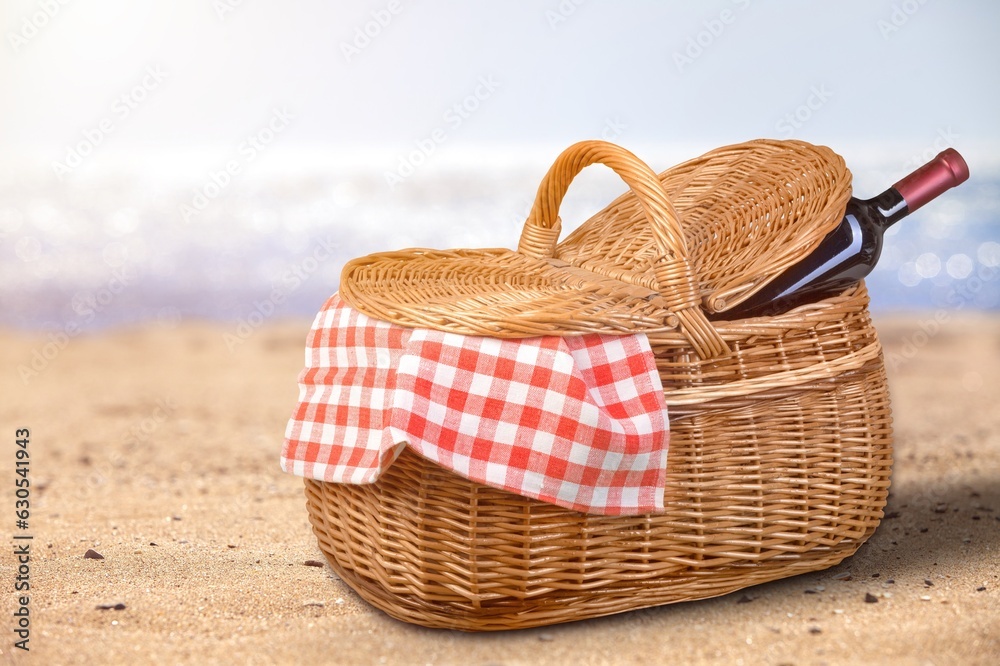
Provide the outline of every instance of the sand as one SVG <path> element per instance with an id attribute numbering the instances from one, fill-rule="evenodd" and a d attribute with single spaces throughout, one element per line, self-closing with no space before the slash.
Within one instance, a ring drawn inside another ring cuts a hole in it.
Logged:
<path id="1" fill-rule="evenodd" d="M 486 635 L 424 629 L 398 622 L 366 605 L 325 567 L 305 566 L 305 561 L 323 559 L 307 522 L 301 480 L 280 472 L 277 461 L 284 425 L 294 404 L 307 321 L 268 323 L 230 351 L 224 325 L 188 322 L 73 337 L 61 351 L 36 334 L 0 332 L 3 476 L 13 478 L 16 427 L 30 427 L 31 516 L 28 530 L 14 529 L 13 484 L 3 494 L 4 537 L 13 545 L 12 533 L 32 534 L 30 654 L 14 649 L 15 565 L 11 546 L 4 546 L 0 661 L 43 664 L 113 664 L 117 663 L 488 664 L 996 664 L 1000 656 L 1000 318 L 947 313 L 939 331 L 923 334 L 931 315 L 877 319 L 887 351 L 896 426 L 896 463 L 886 520 L 857 555 L 832 569 L 759 586 L 729 596 L 539 629 Z M 39 373 L 22 382 L 17 366 L 29 366 L 36 350 Z M 105 559 L 85 559 L 88 548 Z M 124 603 L 123 610 L 97 608 Z"/>

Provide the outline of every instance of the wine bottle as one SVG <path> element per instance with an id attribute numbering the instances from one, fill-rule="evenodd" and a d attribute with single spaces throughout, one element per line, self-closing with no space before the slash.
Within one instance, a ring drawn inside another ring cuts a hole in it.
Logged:
<path id="1" fill-rule="evenodd" d="M 970 170 L 958 151 L 950 148 L 941 152 L 932 160 L 896 183 L 889 189 L 874 198 L 865 200 L 850 198 L 843 221 L 810 254 L 789 268 L 745 301 L 728 310 L 715 314 L 713 318 L 730 320 L 758 316 L 773 316 L 795 307 L 838 293 L 868 275 L 873 269 L 881 253 L 884 232 L 890 226 L 943 193 L 968 179 Z"/>

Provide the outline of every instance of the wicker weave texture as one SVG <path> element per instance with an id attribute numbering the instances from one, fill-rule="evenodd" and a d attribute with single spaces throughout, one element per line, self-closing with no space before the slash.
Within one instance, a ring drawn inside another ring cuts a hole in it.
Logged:
<path id="1" fill-rule="evenodd" d="M 656 175 L 644 162 L 619 146 L 597 141 L 582 142 L 564 150 L 542 180 L 516 252 L 502 248 L 449 250 L 412 249 L 372 254 L 348 262 L 343 271 L 339 294 L 355 308 L 375 318 L 409 326 L 496 337 L 518 337 L 598 332 L 616 334 L 679 327 L 696 351 L 705 357 L 726 352 L 705 316 L 738 304 L 817 246 L 841 220 L 851 191 L 851 176 L 842 159 L 827 148 L 796 141 L 761 140 L 719 149 Z M 630 190 L 559 243 L 559 207 L 575 175 L 591 164 L 602 164 L 616 171 Z"/>
<path id="2" fill-rule="evenodd" d="M 867 297 L 862 285 L 851 294 L 827 300 L 807 314 L 777 318 L 755 326 L 718 326 L 734 353 L 721 360 L 702 362 L 679 333 L 650 336 L 662 376 L 672 416 L 665 513 L 635 517 L 606 517 L 575 512 L 470 482 L 407 450 L 375 485 L 355 486 L 306 481 L 309 513 L 319 544 L 336 572 L 370 603 L 399 619 L 427 626 L 479 631 L 521 628 L 576 620 L 661 604 L 716 596 L 755 584 L 832 566 L 853 553 L 878 526 L 887 495 L 891 462 L 891 422 L 881 352 L 866 309 Z"/>
<path id="3" fill-rule="evenodd" d="M 830 149 L 798 141 L 758 140 L 717 149 L 665 171 L 658 177 L 677 214 L 698 282 L 698 293 L 708 313 L 715 313 L 737 305 L 817 247 L 821 240 L 840 223 L 851 194 L 851 175 L 842 158 Z M 650 229 L 645 224 L 640 192 L 632 189 L 582 225 L 560 244 L 556 256 L 570 263 L 602 273 L 626 274 L 633 282 L 653 284 L 657 254 Z"/>
<path id="4" fill-rule="evenodd" d="M 711 322 L 707 314 L 741 301 L 808 251 L 840 220 L 850 192 L 850 176 L 840 158 L 827 149 L 798 142 L 757 141 L 721 149 L 657 175 L 628 151 L 602 142 L 582 142 L 562 153 L 543 180 L 517 250 L 407 250 L 354 259 L 345 267 L 340 294 L 360 311 L 398 324 L 495 337 L 643 331 L 651 343 L 670 412 L 671 434 L 664 513 L 635 517 L 610 517 L 579 513 L 471 482 L 406 450 L 376 484 L 355 486 L 306 481 L 309 515 L 320 545 L 335 571 L 363 597 L 396 618 L 428 626 L 480 631 L 538 626 L 710 596 L 836 564 L 854 552 L 878 526 L 888 491 L 893 438 L 881 347 L 870 319 L 865 285 L 776 317 Z M 559 244 L 559 206 L 575 174 L 594 162 L 609 165 L 631 189 Z"/>

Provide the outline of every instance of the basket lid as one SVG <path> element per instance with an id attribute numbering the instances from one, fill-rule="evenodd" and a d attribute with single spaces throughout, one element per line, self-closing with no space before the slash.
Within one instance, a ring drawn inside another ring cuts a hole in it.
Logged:
<path id="1" fill-rule="evenodd" d="M 603 141 L 583 141 L 563 151 L 542 180 L 517 249 L 404 250 L 372 254 L 346 263 L 339 292 L 350 305 L 370 316 L 406 326 L 504 338 L 587 333 L 621 334 L 678 328 L 702 359 L 721 357 L 730 351 L 720 334 L 707 318 L 703 300 L 710 312 L 736 305 L 812 249 L 841 217 L 850 193 L 850 175 L 834 152 L 799 142 L 759 141 L 718 149 L 657 176 L 646 164 L 624 149 Z M 611 167 L 631 189 L 560 243 L 559 207 L 573 177 L 594 162 Z M 837 215 L 833 210 L 844 192 Z"/>
<path id="2" fill-rule="evenodd" d="M 762 139 L 719 148 L 662 172 L 658 177 L 678 215 L 698 283 L 698 291 L 707 312 L 713 314 L 729 310 L 747 299 L 791 266 L 807 256 L 842 220 L 851 192 L 851 175 L 842 157 L 826 147 L 795 140 L 772 140 Z M 628 271 L 633 279 L 648 283 L 653 279 L 656 254 L 648 228 L 642 223 L 643 211 L 633 192 L 624 194 L 579 227 L 558 246 L 556 256 L 572 264 L 598 271 Z"/>

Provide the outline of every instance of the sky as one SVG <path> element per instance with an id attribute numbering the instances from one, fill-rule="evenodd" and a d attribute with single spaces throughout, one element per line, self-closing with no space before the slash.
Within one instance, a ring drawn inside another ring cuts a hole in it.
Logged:
<path id="1" fill-rule="evenodd" d="M 716 0 L 710 2 L 561 0 L 503 2 L 372 0 L 356 2 L 233 0 L 5 0 L 0 15 L 0 162 L 17 170 L 32 165 L 55 169 L 77 156 L 89 169 L 124 162 L 139 170 L 205 174 L 266 131 L 278 112 L 288 119 L 253 168 L 336 163 L 396 168 L 400 158 L 417 149 L 439 161 L 524 159 L 527 154 L 548 156 L 579 139 L 605 137 L 630 146 L 686 146 L 675 153 L 686 158 L 719 145 L 758 137 L 797 138 L 833 146 L 851 162 L 880 158 L 899 165 L 946 142 L 963 150 L 973 167 L 994 163 L 1000 147 L 1000 3 L 983 0 L 808 1 Z M 667 150 L 648 159 L 662 169 L 678 160 Z"/>
<path id="2" fill-rule="evenodd" d="M 829 146 L 846 158 L 858 196 L 873 196 L 949 145 L 968 160 L 973 179 L 899 226 L 870 282 L 877 304 L 930 307 L 949 302 L 950 290 L 988 271 L 983 287 L 963 300 L 980 308 L 1000 308 L 1000 119 L 1000 3 L 986 0 L 630 0 L 555 0 L 487 2 L 468 0 L 298 0 L 4 0 L 0 5 L 0 295 L 8 323 L 59 327 L 85 317 L 127 266 L 137 277 L 102 313 L 112 323 L 154 316 L 244 316 L 322 241 L 333 236 L 340 248 L 290 296 L 281 313 L 310 314 L 335 287 L 343 261 L 361 254 L 406 246 L 451 247 L 513 246 L 544 170 L 568 145 L 586 139 L 609 139 L 631 150 L 658 172 L 719 146 L 762 137 L 794 138 Z M 611 171 L 589 169 L 577 178 L 561 209 L 567 232 L 624 190 Z"/>

